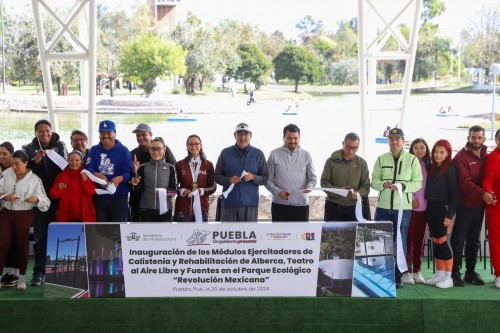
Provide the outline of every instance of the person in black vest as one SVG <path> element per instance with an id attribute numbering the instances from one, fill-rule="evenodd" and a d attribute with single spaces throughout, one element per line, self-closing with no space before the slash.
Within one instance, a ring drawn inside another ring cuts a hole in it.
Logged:
<path id="1" fill-rule="evenodd" d="M 151 128 L 148 124 L 139 124 L 133 131 L 136 137 L 139 146 L 132 150 L 131 152 L 133 163 L 132 177 L 137 177 L 137 171 L 140 165 L 151 161 L 150 146 L 153 138 L 152 137 L 153 134 Z M 133 222 L 140 222 L 140 204 L 141 196 L 140 192 L 134 191 L 134 187 L 132 184 L 132 191 L 130 192 L 129 205 L 129 216 L 128 221 Z M 176 160 L 172 152 L 168 146 L 165 146 L 164 159 L 167 162 L 175 166 Z"/>

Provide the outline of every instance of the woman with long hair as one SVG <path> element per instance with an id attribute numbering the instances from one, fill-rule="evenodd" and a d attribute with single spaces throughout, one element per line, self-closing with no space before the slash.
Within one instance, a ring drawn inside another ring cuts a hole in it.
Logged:
<path id="1" fill-rule="evenodd" d="M 416 192 L 412 193 L 412 212 L 408 230 L 407 249 L 406 261 L 407 261 L 408 270 L 403 276 L 401 281 L 405 284 L 421 284 L 425 283 L 421 270 L 425 234 L 427 226 L 426 213 L 427 202 L 424 196 L 426 184 L 426 180 L 431 163 L 430 152 L 427 142 L 422 138 L 417 138 L 411 143 L 409 152 L 417 157 L 421 165 L 422 177 L 422 187 Z"/>
<path id="2" fill-rule="evenodd" d="M 50 190 L 50 197 L 55 200 L 59 200 L 58 208 L 56 216 L 56 222 L 96 222 L 96 218 L 95 209 L 93 201 L 93 195 L 95 195 L 95 185 L 93 181 L 89 179 L 86 173 L 81 173 L 84 168 L 83 161 L 83 154 L 79 151 L 75 150 L 68 154 L 68 165 L 64 171 L 58 174 L 53 185 Z"/>
<path id="3" fill-rule="evenodd" d="M 45 213 L 50 207 L 50 201 L 45 192 L 41 179 L 28 168 L 28 156 L 23 150 L 17 150 L 12 155 L 12 167 L 3 172 L 3 176 L 0 180 L 0 195 L 3 207 L 0 213 L 0 270 L 3 270 L 11 243 L 12 237 L 16 237 L 16 249 L 18 256 L 19 277 L 17 285 L 17 289 L 22 291 L 26 290 L 25 276 L 28 262 L 28 253 L 29 231 L 34 218 L 36 208 Z"/>
<path id="4" fill-rule="evenodd" d="M 193 195 L 194 190 L 198 192 L 201 206 L 201 213 L 203 222 L 208 222 L 209 202 L 209 196 L 215 192 L 216 188 L 214 170 L 212 162 L 208 161 L 203 151 L 201 139 L 198 135 L 193 134 L 188 137 L 186 141 L 186 145 L 188 154 L 184 159 L 176 162 L 176 170 L 178 177 L 177 181 L 178 187 L 178 195 L 176 203 L 176 220 L 179 222 L 195 222 L 195 214 L 193 204 L 195 199 Z"/>
<path id="5" fill-rule="evenodd" d="M 171 199 L 176 193 L 176 180 L 175 167 L 171 164 L 165 161 L 165 154 L 166 146 L 162 137 L 156 137 L 151 141 L 149 149 L 151 156 L 151 161 L 141 165 L 137 171 L 137 177 L 131 178 L 131 183 L 135 186 L 134 190 L 141 194 L 140 205 L 140 216 L 141 222 L 171 222 L 172 214 L 172 208 Z M 162 211 L 163 207 L 166 211 Z"/>
<path id="6" fill-rule="evenodd" d="M 449 288 L 453 287 L 453 281 L 451 275 L 453 264 L 453 258 L 451 250 L 447 242 L 447 233 L 451 233 L 454 223 L 453 219 L 459 204 L 459 197 L 458 178 L 456 170 L 454 166 L 451 162 L 452 150 L 450 143 L 446 140 L 439 140 L 435 144 L 432 150 L 431 157 L 431 167 L 427 178 L 425 194 L 427 201 L 426 215 L 434 247 L 434 253 L 436 268 L 436 273 L 434 277 L 426 281 L 426 284 L 435 286 L 439 288 Z"/>

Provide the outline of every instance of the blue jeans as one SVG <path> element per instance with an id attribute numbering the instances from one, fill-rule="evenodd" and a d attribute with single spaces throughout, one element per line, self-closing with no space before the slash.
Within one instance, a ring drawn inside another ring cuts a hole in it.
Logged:
<path id="1" fill-rule="evenodd" d="M 375 212 L 374 221 L 389 221 L 393 222 L 393 230 L 394 252 L 397 256 L 397 226 L 398 210 L 391 210 L 387 209 L 377 208 Z M 403 249 L 405 257 L 407 252 L 407 241 L 408 231 L 411 215 L 411 210 L 403 210 L 403 213 L 401 221 L 400 233 L 401 233 Z M 400 271 L 397 265 L 397 259 L 395 262 L 395 272 L 396 278 L 401 278 L 403 274 Z"/>
<path id="2" fill-rule="evenodd" d="M 97 222 L 127 222 L 128 212 L 128 203 L 127 196 L 120 197 L 114 198 L 100 198 L 99 195 L 94 195 L 94 203 L 96 212 L 96 216 Z"/>

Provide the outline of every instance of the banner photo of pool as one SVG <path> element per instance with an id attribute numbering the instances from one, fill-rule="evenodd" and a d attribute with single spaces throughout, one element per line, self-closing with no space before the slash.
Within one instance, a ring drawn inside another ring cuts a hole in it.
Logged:
<path id="1" fill-rule="evenodd" d="M 49 225 L 45 298 L 170 297 L 240 297 L 313 296 L 395 297 L 394 272 L 394 253 L 392 241 L 392 224 L 385 222 L 370 223 L 339 222 L 335 223 L 229 223 L 188 224 L 138 223 L 134 224 L 106 223 L 53 223 Z"/>

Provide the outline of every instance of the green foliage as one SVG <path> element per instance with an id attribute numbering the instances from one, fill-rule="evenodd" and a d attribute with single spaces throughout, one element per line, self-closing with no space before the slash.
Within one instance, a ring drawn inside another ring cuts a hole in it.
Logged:
<path id="1" fill-rule="evenodd" d="M 306 82 L 313 83 L 321 77 L 323 70 L 318 58 L 309 51 L 304 48 L 290 45 L 291 46 L 285 46 L 282 52 L 281 52 L 274 58 L 273 63 L 275 70 L 275 79 L 278 81 L 282 79 L 289 79 L 295 82 L 295 92 L 298 92 L 298 86 L 300 82 Z"/>
<path id="2" fill-rule="evenodd" d="M 255 44 L 240 44 L 238 48 L 238 53 L 241 59 L 241 65 L 237 68 L 236 73 L 237 77 L 246 81 L 250 81 L 254 83 L 258 90 L 262 84 L 266 80 L 266 76 L 271 68 L 271 63 L 267 59 L 263 53 L 259 50 Z"/>
<path id="3" fill-rule="evenodd" d="M 470 26 L 463 30 L 461 36 L 462 58 L 467 60 L 468 65 L 472 67 L 480 67 L 485 69 L 489 74 L 489 68 L 491 64 L 500 62 L 500 5 L 495 7 L 482 7 L 480 11 L 476 13 L 471 22 Z"/>
<path id="4" fill-rule="evenodd" d="M 153 81 L 157 78 L 166 78 L 175 75 L 182 75 L 186 73 L 185 59 L 186 53 L 181 46 L 177 45 L 172 42 L 168 42 L 161 39 L 156 35 L 152 34 L 148 34 L 139 36 L 122 45 L 122 54 L 120 70 L 133 80 L 136 81 L 140 80 L 144 85 L 148 84 L 148 88 L 152 84 L 148 81 Z M 145 88 L 146 95 L 149 95 Z"/>
<path id="5" fill-rule="evenodd" d="M 347 58 L 348 59 L 343 59 L 337 62 L 330 62 L 327 68 L 327 76 L 330 82 L 334 85 L 353 85 L 358 84 L 359 79 L 358 74 L 358 63 L 357 59 Z"/>
<path id="6" fill-rule="evenodd" d="M 425 21 L 423 22 L 427 22 L 433 18 L 439 16 L 445 12 L 446 8 L 446 6 L 443 0 L 424 0 L 423 3 L 423 9 L 421 17 Z"/>
<path id="7" fill-rule="evenodd" d="M 175 41 L 183 47 L 188 53 L 186 59 L 187 72 L 184 76 L 184 82 L 187 94 L 195 93 L 196 86 L 201 90 L 205 81 L 211 82 L 215 79 L 216 74 L 235 73 L 237 68 L 241 62 L 240 58 L 236 51 L 236 46 L 230 34 L 224 34 L 221 30 L 212 28 L 208 25 L 203 25 L 200 19 L 191 13 L 189 13 L 186 22 L 178 24 L 171 37 Z"/>

